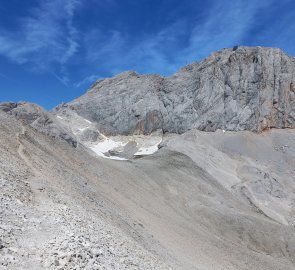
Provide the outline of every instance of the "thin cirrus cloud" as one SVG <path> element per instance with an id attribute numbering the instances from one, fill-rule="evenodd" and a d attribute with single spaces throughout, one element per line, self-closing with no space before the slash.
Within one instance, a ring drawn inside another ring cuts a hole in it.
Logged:
<path id="1" fill-rule="evenodd" d="M 261 30 L 256 32 L 256 33 L 249 37 L 252 45 L 262 44 L 266 46 L 277 47 L 281 48 L 285 51 L 294 55 L 295 31 L 295 26 L 293 22 L 294 18 L 295 6 L 293 1 L 283 0 L 279 3 L 284 3 L 281 7 L 285 7 L 289 8 L 287 13 L 284 9 L 278 11 L 278 5 L 273 5 L 268 9 L 267 23 L 269 23 L 265 25 L 272 24 L 268 27 L 264 26 Z M 281 14 L 281 16 L 274 17 L 273 14 L 277 14 Z"/>
<path id="2" fill-rule="evenodd" d="M 131 68 L 144 73 L 158 73 L 166 75 L 174 72 L 183 65 L 203 58 L 213 51 L 226 47 L 232 46 L 238 43 L 242 43 L 251 29 L 259 11 L 271 5 L 272 1 L 261 1 L 255 4 L 253 0 L 247 1 L 236 0 L 238 1 L 215 1 L 204 20 L 192 26 L 185 18 L 181 18 L 171 24 L 164 27 L 156 33 L 142 36 L 135 40 L 127 33 L 113 30 L 103 34 L 100 30 L 93 30 L 85 34 L 85 45 L 88 62 L 94 64 L 100 62 L 100 68 L 107 70 L 113 75 L 124 70 Z M 184 36 L 188 41 L 182 44 L 180 41 Z"/>
<path id="3" fill-rule="evenodd" d="M 84 78 L 84 79 L 74 84 L 75 87 L 78 88 L 82 86 L 86 85 L 90 83 L 93 83 L 101 76 L 97 75 L 91 75 Z"/>
<path id="4" fill-rule="evenodd" d="M 36 8 L 32 8 L 30 14 L 26 17 L 18 19 L 19 29 L 13 33 L 0 29 L 0 54 L 6 57 L 16 64 L 25 64 L 35 71 L 44 71 L 51 72 L 55 69 L 60 68 L 62 73 L 64 66 L 68 61 L 77 51 L 79 47 L 78 40 L 78 34 L 72 22 L 75 10 L 79 3 L 77 0 L 68 0 L 64 1 L 54 0 L 46 0 L 41 2 L 40 6 Z"/>
<path id="5" fill-rule="evenodd" d="M 114 75 L 123 71 L 131 69 L 143 73 L 159 73 L 163 75 L 170 75 L 182 66 L 205 57 L 210 53 L 221 48 L 244 44 L 255 45 L 271 45 L 289 44 L 293 46 L 294 37 L 287 38 L 290 31 L 294 31 L 292 20 L 293 13 L 284 8 L 286 13 L 280 21 L 276 21 L 274 26 L 272 20 L 266 22 L 266 17 L 276 13 L 275 7 L 290 0 L 283 0 L 279 3 L 273 0 L 264 0 L 208 1 L 205 6 L 201 1 L 195 1 L 192 10 L 186 11 L 185 15 L 164 14 L 173 19 L 156 24 L 154 31 L 140 31 L 140 27 L 146 23 L 139 18 L 137 31 L 133 30 L 121 9 L 124 4 L 128 6 L 133 1 L 120 2 L 116 0 L 87 1 L 77 0 L 41 0 L 38 7 L 31 8 L 30 13 L 25 17 L 17 20 L 19 26 L 17 30 L 12 32 L 0 28 L 0 55 L 5 56 L 13 62 L 20 65 L 24 65 L 35 72 L 44 72 L 50 74 L 65 87 L 81 88 L 94 82 L 98 77 Z M 114 12 L 114 20 L 106 23 L 100 14 L 101 9 L 108 13 Z M 264 30 L 259 29 L 258 24 L 264 25 Z M 90 13 L 83 12 L 90 9 Z M 205 16 L 196 16 L 200 13 Z M 171 2 L 160 1 L 167 4 Z"/>
<path id="6" fill-rule="evenodd" d="M 211 10 L 207 18 L 202 25 L 198 25 L 192 29 L 190 36 L 189 46 L 183 50 L 183 57 L 190 59 L 195 58 L 199 59 L 209 54 L 209 53 L 222 48 L 240 44 L 236 43 L 242 42 L 245 38 L 252 26 L 258 11 L 262 8 L 266 8 L 272 1 L 261 1 L 253 5 L 254 1 L 231 1 L 223 2 L 217 2 L 217 3 Z"/>
<path id="7" fill-rule="evenodd" d="M 9 80 L 9 77 L 2 73 L 0 73 L 0 77 L 5 79 L 8 80 Z"/>
<path id="8" fill-rule="evenodd" d="M 154 34 L 145 34 L 139 37 L 134 40 L 132 36 L 127 33 L 114 30 L 104 33 L 99 30 L 93 30 L 86 34 L 84 42 L 85 46 L 87 62 L 93 65 L 99 62 L 101 70 L 107 70 L 112 76 L 127 69 L 134 69 L 141 72 L 164 73 L 174 71 L 176 67 L 171 58 L 172 51 L 167 51 L 169 47 L 164 45 L 165 44 L 170 43 L 170 47 L 177 46 L 177 44 L 171 44 L 172 42 L 176 43 L 177 36 L 181 34 L 181 26 L 185 23 L 180 20 Z"/>

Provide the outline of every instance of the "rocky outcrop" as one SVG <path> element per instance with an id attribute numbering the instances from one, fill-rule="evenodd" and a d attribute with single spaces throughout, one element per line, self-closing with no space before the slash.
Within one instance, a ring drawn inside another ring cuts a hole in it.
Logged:
<path id="1" fill-rule="evenodd" d="M 148 134 L 157 129 L 161 129 L 165 132 L 172 132 L 181 133 L 194 128 L 206 131 L 214 131 L 218 129 L 231 130 L 248 130 L 260 132 L 268 128 L 295 128 L 295 59 L 283 53 L 280 49 L 260 47 L 239 47 L 232 49 L 226 49 L 216 52 L 201 62 L 196 62 L 183 68 L 171 77 L 161 77 L 157 75 L 140 75 L 134 72 L 126 72 L 112 78 L 97 81 L 86 94 L 69 103 L 58 106 L 53 112 L 58 115 L 69 110 L 75 111 L 79 115 L 97 124 L 101 132 L 105 134 Z"/>
<path id="2" fill-rule="evenodd" d="M 56 117 L 39 106 L 31 103 L 25 102 L 13 103 L 15 102 L 6 102 L 4 103 L 0 103 L 0 109 L 10 115 L 11 115 L 38 130 L 39 131 L 44 133 L 54 138 L 58 138 L 65 141 L 74 147 L 77 147 L 77 142 L 74 136 L 69 129 L 68 129 L 57 120 Z"/>
<path id="3" fill-rule="evenodd" d="M 54 109 L 54 113 L 58 115 L 65 115 L 69 111 L 73 110 L 79 115 L 97 124 L 100 132 L 110 135 L 121 134 L 148 134 L 157 129 L 161 129 L 163 125 L 163 119 L 162 112 L 165 108 L 160 100 L 160 91 L 163 78 L 157 75 L 140 75 L 134 72 L 125 72 L 113 78 L 97 81 L 93 87 L 84 95 L 77 99 L 69 103 L 63 104 Z"/>

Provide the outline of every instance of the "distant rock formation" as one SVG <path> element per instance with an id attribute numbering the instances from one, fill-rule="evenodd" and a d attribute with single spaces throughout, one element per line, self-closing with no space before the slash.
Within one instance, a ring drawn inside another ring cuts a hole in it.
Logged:
<path id="1" fill-rule="evenodd" d="M 244 130 L 259 132 L 269 128 L 295 128 L 295 58 L 288 56 L 279 49 L 262 47 L 235 47 L 231 49 L 224 49 L 214 53 L 206 59 L 186 66 L 170 77 L 162 77 L 158 75 L 140 75 L 134 72 L 125 72 L 114 77 L 97 81 L 86 94 L 70 102 L 59 105 L 51 113 L 34 104 L 23 102 L 16 103 L 10 102 L 0 104 L 0 110 L 4 111 L 21 119 L 33 127 L 49 135 L 66 141 L 76 147 L 77 142 L 95 138 L 100 134 L 113 135 L 150 134 L 154 131 L 161 130 L 165 133 L 183 133 L 192 129 L 197 129 L 205 131 L 214 131 L 218 129 L 237 131 Z M 79 127 L 86 121 L 91 121 L 91 128 L 87 125 L 87 133 L 81 135 Z"/>
<path id="2" fill-rule="evenodd" d="M 237 131 L 242 130 L 248 130 L 260 132 L 268 128 L 295 128 L 295 59 L 283 53 L 280 49 L 261 47 L 240 47 L 217 51 L 203 61 L 193 63 L 183 68 L 171 77 L 163 77 L 156 75 L 140 75 L 134 72 L 126 72 L 112 78 L 97 81 L 87 93 L 73 101 L 59 106 L 54 109 L 54 113 L 58 115 L 70 110 L 87 119 L 97 124 L 100 131 L 105 134 L 148 134 L 160 128 L 165 132 L 181 133 L 194 128 L 206 131 L 213 131 L 220 129 Z"/>
<path id="3" fill-rule="evenodd" d="M 16 103 L 12 102 L 6 102 L 4 103 L 0 103 L 0 110 L 1 110 L 11 115 L 38 130 L 54 138 L 58 138 L 67 142 L 73 146 L 73 147 L 77 147 L 77 142 L 74 135 L 71 132 L 71 131 L 57 121 L 56 117 L 39 106 L 38 105 L 26 102 L 20 102 Z"/>

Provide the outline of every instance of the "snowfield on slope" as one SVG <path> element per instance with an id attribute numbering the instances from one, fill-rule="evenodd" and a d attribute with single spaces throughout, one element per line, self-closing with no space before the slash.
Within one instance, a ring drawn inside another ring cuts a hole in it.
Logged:
<path id="1" fill-rule="evenodd" d="M 87 147 L 91 150 L 98 156 L 103 158 L 121 161 L 125 161 L 134 157 L 149 155 L 155 154 L 158 150 L 158 146 L 162 141 L 163 136 L 162 131 L 156 131 L 149 135 L 135 135 L 125 136 L 121 135 L 108 137 L 102 133 L 98 130 L 96 125 L 90 121 L 78 115 L 74 112 L 68 112 L 67 114 L 57 115 L 57 119 L 63 124 L 68 126 L 71 131 L 77 138 L 77 140 L 85 135 L 85 132 L 91 131 L 97 134 L 97 138 L 95 141 L 83 140 L 83 145 Z M 134 145 L 131 148 L 126 146 L 131 143 Z"/>

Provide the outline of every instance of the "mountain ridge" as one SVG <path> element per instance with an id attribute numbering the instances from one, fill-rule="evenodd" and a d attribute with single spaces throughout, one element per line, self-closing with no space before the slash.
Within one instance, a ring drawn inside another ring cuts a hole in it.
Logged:
<path id="1" fill-rule="evenodd" d="M 213 53 L 201 62 L 195 62 L 182 68 L 172 76 L 164 77 L 154 74 L 144 75 L 131 71 L 124 72 L 113 77 L 99 80 L 83 95 L 72 101 L 56 107 L 53 111 L 58 115 L 67 107 L 85 118 L 98 123 L 100 130 L 107 134 L 149 134 L 158 129 L 168 132 L 182 133 L 195 128 L 206 131 L 213 131 L 220 129 L 237 131 L 242 130 L 261 131 L 268 128 L 295 128 L 295 60 L 278 49 L 263 47 L 239 47 L 235 49 L 226 49 Z"/>
<path id="2" fill-rule="evenodd" d="M 76 147 L 82 136 L 84 141 L 86 135 L 91 141 L 101 135 L 148 135 L 158 130 L 164 133 L 177 133 L 181 134 L 192 129 L 197 129 L 205 131 L 215 131 L 219 129 L 231 131 L 247 130 L 258 132 L 271 128 L 295 128 L 295 58 L 287 55 L 281 49 L 266 47 L 242 47 L 225 49 L 215 52 L 200 62 L 194 62 L 178 70 L 174 75 L 165 77 L 155 74 L 139 74 L 133 71 L 126 71 L 113 77 L 97 80 L 86 93 L 70 102 L 60 104 L 51 111 L 47 111 L 38 105 L 25 102 L 6 102 L 0 104 L 0 109 L 21 119 L 42 132 L 66 141 Z M 87 134 L 75 135 L 72 127 L 66 123 L 80 122 L 82 118 L 92 123 L 92 128 L 87 127 Z"/>

